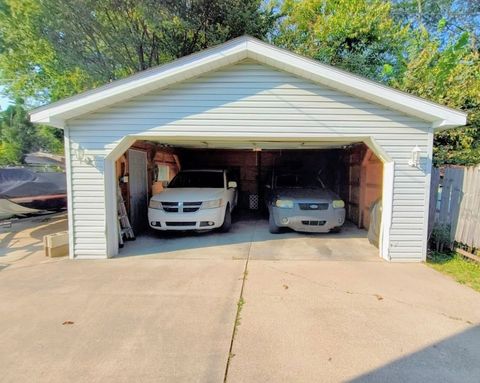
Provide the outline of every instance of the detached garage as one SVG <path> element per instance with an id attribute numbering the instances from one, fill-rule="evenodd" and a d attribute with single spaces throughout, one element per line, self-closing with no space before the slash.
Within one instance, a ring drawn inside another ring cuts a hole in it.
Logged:
<path id="1" fill-rule="evenodd" d="M 329 186 L 346 202 L 347 218 L 359 227 L 369 228 L 371 203 L 381 200 L 382 206 L 378 255 L 390 261 L 421 261 L 426 258 L 428 209 L 433 138 L 434 130 L 460 126 L 466 123 L 465 113 L 427 101 L 277 48 L 250 37 L 241 37 L 221 45 L 33 111 L 30 118 L 33 122 L 52 125 L 65 130 L 71 257 L 80 259 L 113 257 L 119 253 L 117 194 L 124 196 L 132 225 L 139 233 L 147 224 L 146 203 L 180 168 L 228 168 L 238 177 L 240 205 L 245 210 L 261 209 L 265 180 L 274 168 L 281 167 L 318 169 L 329 181 Z"/>

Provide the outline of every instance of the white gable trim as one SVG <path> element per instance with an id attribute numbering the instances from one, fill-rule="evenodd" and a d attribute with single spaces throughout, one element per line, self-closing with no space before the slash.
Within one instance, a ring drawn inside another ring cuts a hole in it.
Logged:
<path id="1" fill-rule="evenodd" d="M 43 123 L 63 128 L 66 120 L 73 118 L 154 90 L 163 88 L 240 61 L 249 57 L 259 62 L 344 92 L 433 123 L 433 127 L 442 129 L 465 125 L 467 114 L 394 89 L 355 75 L 273 46 L 248 36 L 244 36 L 227 42 L 223 44 L 185 57 L 172 62 L 140 73 L 64 100 L 33 110 L 30 114 L 31 121 L 35 123 Z"/>
<path id="2" fill-rule="evenodd" d="M 339 69 L 298 55 L 288 51 L 269 45 L 257 40 L 248 41 L 248 57 L 277 68 L 325 85 L 344 92 L 376 103 L 428 121 L 433 121 L 435 125 L 443 128 L 466 125 L 466 114 L 462 112 L 409 94 Z M 268 55 L 265 51 L 266 46 L 268 50 Z"/>

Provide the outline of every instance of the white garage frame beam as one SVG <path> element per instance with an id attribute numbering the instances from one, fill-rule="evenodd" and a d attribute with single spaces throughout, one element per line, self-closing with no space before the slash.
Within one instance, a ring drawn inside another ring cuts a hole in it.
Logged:
<path id="1" fill-rule="evenodd" d="M 391 217 L 393 206 L 393 196 L 394 162 L 388 155 L 376 142 L 374 138 L 363 136 L 349 136 L 341 137 L 335 136 L 327 137 L 323 136 L 307 135 L 276 134 L 272 136 L 257 135 L 256 137 L 239 135 L 232 133 L 227 136 L 210 135 L 186 136 L 170 133 L 151 135 L 135 135 L 125 136 L 110 153 L 106 156 L 104 165 L 105 177 L 105 204 L 106 208 L 105 229 L 107 240 L 107 257 L 113 257 L 117 255 L 119 250 L 118 243 L 117 204 L 117 190 L 115 170 L 115 162 L 136 140 L 146 140 L 158 142 L 168 145 L 174 144 L 180 146 L 182 142 L 192 142 L 197 141 L 200 148 L 204 148 L 204 142 L 221 143 L 229 142 L 239 144 L 243 144 L 247 147 L 255 142 L 276 143 L 281 150 L 281 144 L 308 142 L 308 149 L 315 149 L 315 143 L 318 149 L 322 149 L 322 143 L 329 143 L 336 142 L 340 144 L 358 143 L 362 142 L 370 148 L 383 163 L 382 218 L 379 251 L 379 255 L 386 260 L 390 260 L 389 251 Z"/>

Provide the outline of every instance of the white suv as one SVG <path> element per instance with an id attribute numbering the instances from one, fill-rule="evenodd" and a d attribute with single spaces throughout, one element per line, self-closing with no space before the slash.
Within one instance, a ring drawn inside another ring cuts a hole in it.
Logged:
<path id="1" fill-rule="evenodd" d="M 184 170 L 177 174 L 165 190 L 151 198 L 148 211 L 149 224 L 153 229 L 166 231 L 171 230 L 203 230 L 219 228 L 226 233 L 231 227 L 231 213 L 237 204 L 237 183 L 229 179 L 229 173 L 225 170 Z"/>

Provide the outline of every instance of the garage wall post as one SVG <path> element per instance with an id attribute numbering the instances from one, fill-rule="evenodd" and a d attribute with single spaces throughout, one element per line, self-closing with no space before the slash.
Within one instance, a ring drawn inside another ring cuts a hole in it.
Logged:
<path id="1" fill-rule="evenodd" d="M 389 252 L 390 246 L 390 230 L 392 222 L 393 202 L 394 171 L 394 164 L 393 160 L 388 162 L 384 162 L 383 169 L 382 212 L 382 218 L 380 238 L 380 256 L 386 260 L 390 261 L 390 256 Z"/>
<path id="2" fill-rule="evenodd" d="M 64 137 L 65 159 L 66 178 L 67 184 L 67 209 L 68 223 L 69 245 L 69 258 L 74 260 L 75 256 L 75 232 L 73 210 L 72 179 L 72 167 L 71 148 L 71 144 L 69 127 L 66 125 L 64 128 Z"/>
<path id="3" fill-rule="evenodd" d="M 108 258 L 118 255 L 119 249 L 119 244 L 117 201 L 117 183 L 115 162 L 137 139 L 131 136 L 126 136 L 116 146 L 104 159 L 104 175 L 105 183 L 104 187 L 105 203 L 105 231 L 104 233 L 106 241 L 106 254 Z"/>
<path id="4" fill-rule="evenodd" d="M 383 177 L 382 200 L 382 216 L 381 229 L 379 243 L 380 256 L 390 262 L 390 256 L 389 252 L 390 248 L 390 231 L 392 222 L 393 204 L 394 180 L 394 162 L 390 157 L 375 140 L 375 139 L 371 137 L 363 141 L 375 154 L 383 163 Z"/>
<path id="5" fill-rule="evenodd" d="M 117 207 L 116 177 L 115 170 L 115 160 L 107 158 L 105 158 L 104 166 L 105 176 L 105 230 L 106 246 L 107 258 L 115 256 L 118 254 L 118 238 Z"/>
<path id="6" fill-rule="evenodd" d="M 422 255 L 423 261 L 426 261 L 429 236 L 430 205 L 431 181 L 432 170 L 433 162 L 433 149 L 434 133 L 434 129 L 436 125 L 434 124 L 428 133 L 429 137 L 429 142 L 427 150 L 426 161 L 424 170 L 426 179 L 425 184 L 425 197 L 424 202 L 425 216 L 423 228 L 423 242 Z"/>

